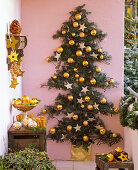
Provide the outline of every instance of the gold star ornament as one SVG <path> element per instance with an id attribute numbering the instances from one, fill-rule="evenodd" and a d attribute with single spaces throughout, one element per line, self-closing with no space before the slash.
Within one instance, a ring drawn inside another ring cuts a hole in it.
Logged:
<path id="1" fill-rule="evenodd" d="M 17 77 L 20 76 L 22 76 L 22 78 L 25 71 L 21 71 L 21 69 L 20 69 L 17 75 Z"/>
<path id="2" fill-rule="evenodd" d="M 15 61 L 18 61 L 17 56 L 19 55 L 17 54 L 12 51 L 11 52 L 10 56 L 9 54 L 8 57 L 9 58 L 11 63 Z"/>
<path id="3" fill-rule="evenodd" d="M 18 84 L 17 79 L 13 80 L 12 79 L 10 87 L 15 89 L 16 87 L 19 83 Z"/>
<path id="4" fill-rule="evenodd" d="M 11 47 L 11 43 L 10 39 L 6 39 L 7 46 L 6 47 L 6 48 L 10 48 Z"/>
<path id="5" fill-rule="evenodd" d="M 15 50 L 15 46 L 19 41 L 15 39 L 16 38 L 12 35 L 13 36 L 9 39 L 6 39 L 7 45 L 6 47 L 9 48 L 11 47 L 12 48 Z"/>
<path id="6" fill-rule="evenodd" d="M 128 161 L 128 157 L 127 159 L 128 155 L 125 155 L 121 153 L 121 155 L 117 157 L 120 158 L 122 162 L 127 161 Z"/>

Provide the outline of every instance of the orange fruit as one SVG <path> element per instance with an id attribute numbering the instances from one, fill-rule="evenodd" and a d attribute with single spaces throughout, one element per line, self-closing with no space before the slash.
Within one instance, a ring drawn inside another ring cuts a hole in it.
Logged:
<path id="1" fill-rule="evenodd" d="M 30 98 L 30 104 L 34 104 L 34 105 L 38 103 L 38 100 L 36 98 L 32 98 L 31 100 Z"/>
<path id="2" fill-rule="evenodd" d="M 29 103 L 29 97 L 27 95 L 23 95 L 25 96 L 22 96 L 21 100 L 23 104 L 25 104 Z"/>
<path id="3" fill-rule="evenodd" d="M 19 99 L 17 99 L 14 101 L 14 105 L 21 105 L 22 103 L 23 102 Z"/>

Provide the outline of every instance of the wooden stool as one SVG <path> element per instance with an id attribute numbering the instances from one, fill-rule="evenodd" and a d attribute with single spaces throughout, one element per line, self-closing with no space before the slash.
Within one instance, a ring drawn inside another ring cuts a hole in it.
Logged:
<path id="1" fill-rule="evenodd" d="M 26 128 L 22 127 L 21 129 L 17 130 L 15 130 L 12 126 L 8 131 L 8 147 L 14 150 L 15 151 L 24 150 L 27 146 L 28 148 L 29 144 L 34 144 L 32 143 L 36 144 L 36 149 L 38 149 L 40 151 L 46 151 L 46 131 L 44 130 L 39 130 L 33 131 L 35 130 L 29 130 Z"/>
<path id="2" fill-rule="evenodd" d="M 100 158 L 100 155 L 96 155 L 96 169 L 94 170 L 109 170 L 109 168 L 118 168 L 120 170 L 125 170 L 126 167 L 128 170 L 134 170 L 134 165 L 132 161 L 122 162 L 111 162 L 105 161 Z"/>

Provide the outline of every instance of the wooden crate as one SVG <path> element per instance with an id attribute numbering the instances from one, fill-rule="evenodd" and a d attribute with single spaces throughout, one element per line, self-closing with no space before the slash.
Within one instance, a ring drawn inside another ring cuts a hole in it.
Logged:
<path id="1" fill-rule="evenodd" d="M 125 170 L 126 167 L 128 170 L 134 170 L 134 165 L 132 161 L 122 162 L 110 162 L 102 160 L 99 156 L 100 155 L 96 155 L 96 166 L 95 170 L 108 170 L 110 168 L 118 168 L 120 170 Z"/>
<path id="2" fill-rule="evenodd" d="M 36 148 L 40 151 L 46 151 L 46 131 L 44 130 L 39 130 L 33 131 L 35 130 L 29 130 L 23 127 L 21 129 L 17 130 L 15 130 L 12 126 L 8 131 L 8 147 L 15 151 L 24 150 L 26 146 L 27 148 L 29 145 L 30 144 L 34 143 L 36 144 Z"/>

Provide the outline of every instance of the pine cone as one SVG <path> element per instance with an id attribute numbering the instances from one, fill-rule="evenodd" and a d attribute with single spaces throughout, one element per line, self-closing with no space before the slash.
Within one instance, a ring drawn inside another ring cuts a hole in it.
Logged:
<path id="1" fill-rule="evenodd" d="M 19 34 L 20 33 L 22 29 L 18 20 L 13 20 L 10 26 L 10 32 L 14 34 Z"/>

